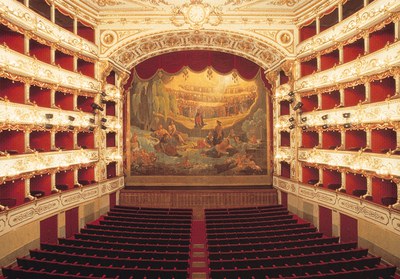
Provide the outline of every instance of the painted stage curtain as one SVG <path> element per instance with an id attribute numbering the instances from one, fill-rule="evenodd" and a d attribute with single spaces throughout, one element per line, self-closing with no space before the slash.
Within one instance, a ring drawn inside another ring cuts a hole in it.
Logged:
<path id="1" fill-rule="evenodd" d="M 196 71 L 203 71 L 206 67 L 211 66 L 217 71 L 224 74 L 228 73 L 234 69 L 236 69 L 241 76 L 246 79 L 253 79 L 257 74 L 260 69 L 260 66 L 245 58 L 231 54 L 222 52 L 198 50 L 199 51 L 182 51 L 163 54 L 146 60 L 135 67 L 135 70 L 138 76 L 142 79 L 149 79 L 156 73 L 158 69 L 162 69 L 170 74 L 178 72 L 182 67 L 187 66 Z M 267 84 L 263 73 L 262 78 L 265 84 Z"/>

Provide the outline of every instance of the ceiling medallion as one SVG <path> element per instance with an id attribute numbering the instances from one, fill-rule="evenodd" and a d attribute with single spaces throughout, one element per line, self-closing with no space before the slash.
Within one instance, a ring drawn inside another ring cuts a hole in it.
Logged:
<path id="1" fill-rule="evenodd" d="M 190 3 L 186 3 L 180 7 L 175 7 L 173 11 L 173 15 L 171 21 L 175 26 L 179 27 L 184 25 L 185 23 L 190 25 L 191 28 L 197 30 L 203 28 L 203 25 L 207 23 L 216 26 L 222 22 L 222 18 L 220 8 L 216 7 L 212 7 L 211 5 L 202 2 L 202 0 L 191 0 Z"/>

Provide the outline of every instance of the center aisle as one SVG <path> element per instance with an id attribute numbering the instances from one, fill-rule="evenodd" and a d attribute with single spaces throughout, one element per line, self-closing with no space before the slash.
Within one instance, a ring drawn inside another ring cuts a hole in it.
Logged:
<path id="1" fill-rule="evenodd" d="M 190 269 L 189 271 L 191 279 L 208 279 L 208 259 L 206 243 L 206 237 L 205 220 L 192 220 L 192 232 L 190 252 Z"/>

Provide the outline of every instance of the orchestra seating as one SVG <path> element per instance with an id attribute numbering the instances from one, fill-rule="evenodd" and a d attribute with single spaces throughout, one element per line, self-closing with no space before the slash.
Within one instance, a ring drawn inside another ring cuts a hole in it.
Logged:
<path id="1" fill-rule="evenodd" d="M 368 249 L 357 248 L 357 243 L 341 243 L 337 237 L 326 237 L 309 223 L 288 212 L 283 206 L 276 205 L 272 206 L 223 209 L 206 209 L 205 214 L 209 262 L 209 278 L 220 279 L 298 278 L 395 278 L 396 267 L 382 263 L 380 258 L 368 254 Z"/>
<path id="2" fill-rule="evenodd" d="M 3 268 L 3 275 L 6 279 L 17 278 L 41 279 L 54 278 L 100 278 L 129 279 L 145 278 L 168 279 L 188 278 L 190 252 L 192 213 L 192 209 L 168 209 L 115 206 L 104 216 L 84 228 L 72 238 L 59 238 L 58 244 L 42 243 L 40 249 L 30 250 L 30 257 L 17 258 L 17 266 Z"/>
<path id="3" fill-rule="evenodd" d="M 49 243 L 41 243 L 40 249 L 30 250 L 29 257 L 17 258 L 17 265 L 3 268 L 4 279 L 53 279 L 57 278 L 86 279 L 104 278 L 115 279 L 162 279 L 199 278 L 222 279 L 315 278 L 364 278 L 400 278 L 395 275 L 396 267 L 382 263 L 380 258 L 369 254 L 367 249 L 359 248 L 356 242 L 339 242 L 339 237 L 326 237 L 308 222 L 299 218 L 280 205 L 258 207 L 215 209 L 205 209 L 206 236 L 203 241 L 207 252 L 204 277 L 196 277 L 191 265 L 193 261 L 191 250 L 194 242 L 194 230 L 191 209 L 167 209 L 115 206 L 104 216 L 89 224 L 71 238 L 59 238 L 57 244 Z"/>

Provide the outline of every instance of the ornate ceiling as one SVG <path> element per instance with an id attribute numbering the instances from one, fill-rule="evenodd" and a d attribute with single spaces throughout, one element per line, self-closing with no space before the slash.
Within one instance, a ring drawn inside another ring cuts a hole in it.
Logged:
<path id="1" fill-rule="evenodd" d="M 336 4 L 339 0 L 52 0 L 61 4 L 72 5 L 74 9 L 90 15 L 95 21 L 99 31 L 99 44 L 100 56 L 109 58 L 118 65 L 125 69 L 129 69 L 145 59 L 166 52 L 193 49 L 208 49 L 233 53 L 247 58 L 257 63 L 266 69 L 275 67 L 287 59 L 294 59 L 294 47 L 297 43 L 297 26 L 327 8 Z"/>

